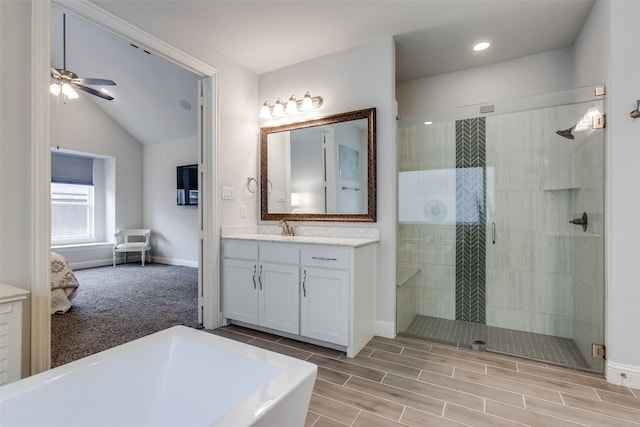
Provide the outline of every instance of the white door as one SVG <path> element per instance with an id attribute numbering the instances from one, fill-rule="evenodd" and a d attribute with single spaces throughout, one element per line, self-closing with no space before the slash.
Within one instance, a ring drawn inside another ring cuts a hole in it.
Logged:
<path id="1" fill-rule="evenodd" d="M 302 288 L 300 311 L 301 316 L 300 335 L 342 345 L 348 345 L 349 339 L 349 271 L 303 267 Z"/>

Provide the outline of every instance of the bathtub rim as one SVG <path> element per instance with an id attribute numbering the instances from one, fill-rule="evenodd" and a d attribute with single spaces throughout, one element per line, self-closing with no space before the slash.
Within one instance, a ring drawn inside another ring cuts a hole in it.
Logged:
<path id="1" fill-rule="evenodd" d="M 282 370 L 274 377 L 265 383 L 249 396 L 217 419 L 211 421 L 210 426 L 226 425 L 230 422 L 237 426 L 251 425 L 271 416 L 274 408 L 278 407 L 284 400 L 302 390 L 308 390 L 308 398 L 303 399 L 306 405 L 303 412 L 306 413 L 317 371 L 317 366 L 311 363 L 204 331 L 178 325 L 137 339 L 20 380 L 0 386 L 0 403 L 20 396 L 48 383 L 63 381 L 65 376 L 76 374 L 80 370 L 90 371 L 105 362 L 118 358 L 123 358 L 131 351 L 140 349 L 177 336 L 182 337 L 213 346 L 217 349 L 271 365 Z M 263 408 L 256 412 L 255 408 Z"/>

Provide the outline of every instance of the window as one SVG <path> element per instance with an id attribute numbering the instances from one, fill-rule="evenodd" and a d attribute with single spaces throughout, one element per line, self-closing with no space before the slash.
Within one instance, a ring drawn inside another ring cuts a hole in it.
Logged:
<path id="1" fill-rule="evenodd" d="M 104 160 L 95 158 L 91 155 L 54 151 L 51 155 L 51 239 L 52 245 L 64 245 L 95 242 L 104 239 L 105 204 L 104 199 L 105 175 Z"/>
<path id="2" fill-rule="evenodd" d="M 90 242 L 95 241 L 94 218 L 95 207 L 94 202 L 94 189 L 93 185 L 88 185 L 57 183 L 51 183 L 51 239 L 53 244 L 75 243 Z"/>

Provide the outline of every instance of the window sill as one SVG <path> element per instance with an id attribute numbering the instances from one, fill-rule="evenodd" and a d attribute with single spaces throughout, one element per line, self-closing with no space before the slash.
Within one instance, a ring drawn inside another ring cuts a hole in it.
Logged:
<path id="1" fill-rule="evenodd" d="M 65 252 L 65 250 L 72 250 L 84 248 L 85 249 L 94 249 L 113 248 L 113 242 L 92 242 L 90 243 L 79 243 L 67 244 L 51 245 L 51 250 L 58 252 Z"/>

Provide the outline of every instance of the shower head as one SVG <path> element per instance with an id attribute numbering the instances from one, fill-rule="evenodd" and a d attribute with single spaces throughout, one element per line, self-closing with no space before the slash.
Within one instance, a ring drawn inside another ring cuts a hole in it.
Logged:
<path id="1" fill-rule="evenodd" d="M 572 127 L 564 130 L 558 130 L 556 133 L 561 136 L 568 139 L 572 139 L 573 140 L 575 138 L 572 132 L 574 130 L 575 126 Z"/>

